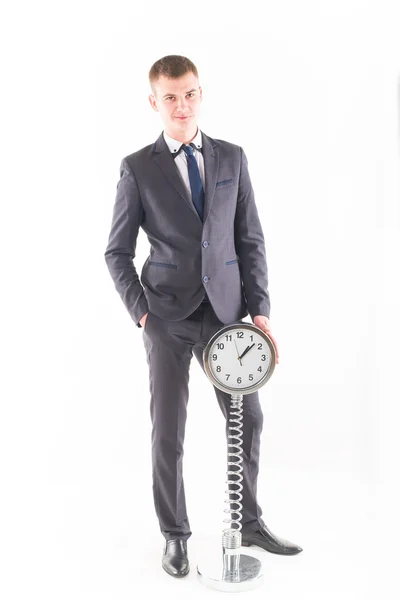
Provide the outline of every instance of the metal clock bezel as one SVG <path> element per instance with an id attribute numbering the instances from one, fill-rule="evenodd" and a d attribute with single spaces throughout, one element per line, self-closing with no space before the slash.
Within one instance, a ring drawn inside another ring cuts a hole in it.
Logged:
<path id="1" fill-rule="evenodd" d="M 255 392 L 265 385 L 272 375 L 274 371 L 276 362 L 276 353 L 274 345 L 269 335 L 252 323 L 243 323 L 239 321 L 239 322 L 229 324 L 219 329 L 210 339 L 204 349 L 203 354 L 203 363 L 205 371 L 212 384 L 220 390 L 229 394 L 235 394 L 246 395 Z M 223 385 L 220 381 L 216 379 L 209 364 L 209 357 L 211 349 L 216 340 L 217 339 L 232 329 L 241 329 L 253 331 L 262 337 L 268 346 L 271 353 L 271 364 L 268 370 L 257 384 L 249 386 L 245 388 L 240 388 Z"/>

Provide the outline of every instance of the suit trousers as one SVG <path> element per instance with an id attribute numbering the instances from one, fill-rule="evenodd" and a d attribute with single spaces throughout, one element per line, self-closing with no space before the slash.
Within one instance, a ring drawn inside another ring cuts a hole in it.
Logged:
<path id="1" fill-rule="evenodd" d="M 149 368 L 150 410 L 152 426 L 151 449 L 154 505 L 161 532 L 166 540 L 180 538 L 186 540 L 192 535 L 186 508 L 182 466 L 183 461 L 185 429 L 189 394 L 189 369 L 193 352 L 204 372 L 203 350 L 214 333 L 223 326 L 206 297 L 193 313 L 181 321 L 167 321 L 149 312 L 142 333 Z M 257 391 L 243 396 L 242 477 L 242 532 L 254 531 L 265 525 L 261 517 L 262 511 L 257 502 L 257 479 L 259 470 L 260 440 L 263 424 L 263 416 Z M 231 396 L 213 386 L 222 413 L 226 420 L 226 436 L 232 434 L 228 427 L 234 425 L 229 419 Z M 229 487 L 234 492 L 238 487 L 234 485 Z M 227 442 L 238 441 L 227 437 Z M 231 509 L 236 508 L 237 504 L 231 504 Z M 232 503 L 237 496 L 231 496 Z"/>

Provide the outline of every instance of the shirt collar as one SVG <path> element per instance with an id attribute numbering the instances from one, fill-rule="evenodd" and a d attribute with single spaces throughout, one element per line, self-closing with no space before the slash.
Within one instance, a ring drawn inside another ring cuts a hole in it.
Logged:
<path id="1" fill-rule="evenodd" d="M 168 146 L 171 153 L 175 153 L 183 143 L 177 140 L 176 140 L 167 134 L 165 130 L 163 132 L 164 138 Z M 198 127 L 196 136 L 192 139 L 190 143 L 193 143 L 197 149 L 202 147 L 202 132 Z"/>

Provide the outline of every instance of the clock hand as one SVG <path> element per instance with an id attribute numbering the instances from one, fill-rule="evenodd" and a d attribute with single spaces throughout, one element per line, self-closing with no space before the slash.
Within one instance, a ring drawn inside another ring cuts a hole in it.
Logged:
<path id="1" fill-rule="evenodd" d="M 249 348 L 249 346 L 246 347 L 246 348 L 239 358 L 240 359 L 248 352 Z"/>
<path id="2" fill-rule="evenodd" d="M 243 356 L 249 352 L 251 348 L 256 344 L 254 342 L 251 346 L 247 346 L 247 347 L 240 357 L 239 357 L 240 359 L 244 357 Z"/>
<path id="3" fill-rule="evenodd" d="M 238 358 L 240 362 L 241 366 L 242 366 L 241 360 L 241 356 L 240 358 L 238 350 L 237 348 L 236 341 L 234 338 L 234 341 L 236 349 L 238 356 Z"/>

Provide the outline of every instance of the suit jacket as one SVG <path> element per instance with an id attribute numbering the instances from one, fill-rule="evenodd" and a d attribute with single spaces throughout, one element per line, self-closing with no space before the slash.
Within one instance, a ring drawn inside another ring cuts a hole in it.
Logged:
<path id="1" fill-rule="evenodd" d="M 139 319 L 148 311 L 166 320 L 177 321 L 184 319 L 198 307 L 206 293 L 219 320 L 226 324 L 242 319 L 250 312 L 251 317 L 270 314 L 270 303 L 268 289 L 268 275 L 264 239 L 249 175 L 246 155 L 241 147 L 227 141 L 211 138 L 202 132 L 203 153 L 205 170 L 205 190 L 204 222 L 199 217 L 162 133 L 155 142 L 123 158 L 121 162 L 110 235 L 104 257 L 116 289 L 133 320 L 140 327 Z M 144 264 L 139 278 L 134 262 L 139 226 L 146 232 L 150 245 L 150 253 Z"/>

